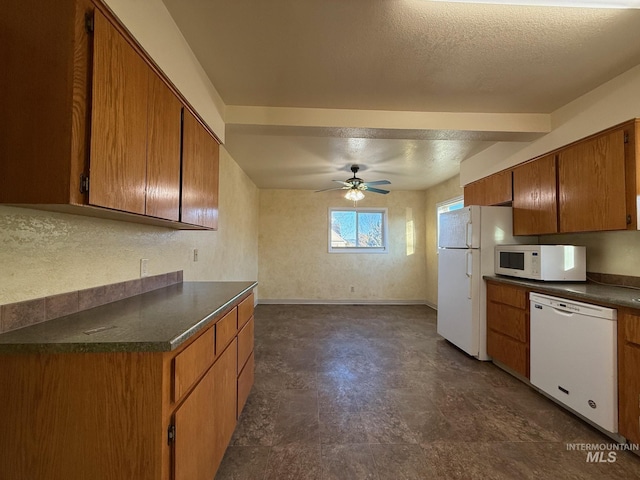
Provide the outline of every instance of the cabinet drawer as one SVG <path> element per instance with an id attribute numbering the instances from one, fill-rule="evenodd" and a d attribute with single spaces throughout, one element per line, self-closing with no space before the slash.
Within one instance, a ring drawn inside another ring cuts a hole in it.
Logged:
<path id="1" fill-rule="evenodd" d="M 214 358 L 214 328 L 209 328 L 189 346 L 175 357 L 174 364 L 173 399 L 175 403 L 182 397 L 213 362 Z"/>
<path id="2" fill-rule="evenodd" d="M 221 354 L 224 349 L 235 336 L 237 332 L 237 308 L 234 307 L 231 311 L 227 313 L 224 317 L 217 321 L 215 325 L 215 355 L 217 356 Z"/>
<path id="3" fill-rule="evenodd" d="M 526 290 L 520 287 L 502 284 L 489 283 L 487 285 L 487 300 L 512 306 L 521 309 L 526 309 L 527 305 L 527 295 Z"/>
<path id="4" fill-rule="evenodd" d="M 495 360 L 500 362 L 526 378 L 529 378 L 529 353 L 526 344 L 519 342 L 518 341 L 494 331 L 487 331 L 487 353 Z"/>
<path id="5" fill-rule="evenodd" d="M 249 296 L 238 305 L 238 329 L 242 328 L 243 325 L 253 316 L 254 308 L 254 295 L 252 292 Z"/>
<path id="6" fill-rule="evenodd" d="M 487 325 L 488 329 L 495 330 L 522 342 L 527 342 L 528 337 L 527 318 L 527 314 L 525 310 L 518 309 L 510 306 L 489 301 L 487 305 Z"/>
<path id="7" fill-rule="evenodd" d="M 254 321 L 252 317 L 242 329 L 238 335 L 238 374 L 240 372 L 254 349 Z"/>
<path id="8" fill-rule="evenodd" d="M 248 397 L 254 382 L 254 354 L 251 353 L 248 360 L 238 377 L 237 416 L 239 417 Z"/>
<path id="9" fill-rule="evenodd" d="M 625 337 L 625 341 L 636 344 L 640 345 L 640 316 L 636 315 L 626 314 L 624 317 L 625 331 L 624 333 Z"/>

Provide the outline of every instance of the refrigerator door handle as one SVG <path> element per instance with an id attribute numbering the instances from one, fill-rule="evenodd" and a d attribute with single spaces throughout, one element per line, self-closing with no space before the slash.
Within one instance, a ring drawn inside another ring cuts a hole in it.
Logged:
<path id="1" fill-rule="evenodd" d="M 466 253 L 466 275 L 468 279 L 468 287 L 467 298 L 470 299 L 472 298 L 472 274 L 473 264 L 472 251 L 468 250 Z"/>
<path id="2" fill-rule="evenodd" d="M 472 244 L 472 239 L 470 239 L 471 226 L 472 224 L 470 220 L 466 222 L 465 229 L 465 242 L 467 247 L 470 248 L 472 247 L 471 242 Z"/>

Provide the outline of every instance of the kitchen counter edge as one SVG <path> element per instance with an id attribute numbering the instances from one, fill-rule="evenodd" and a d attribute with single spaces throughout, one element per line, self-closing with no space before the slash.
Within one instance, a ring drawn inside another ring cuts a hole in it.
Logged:
<path id="1" fill-rule="evenodd" d="M 593 303 L 606 306 L 632 308 L 633 309 L 640 309 L 640 290 L 628 288 L 620 286 L 604 285 L 591 282 L 544 282 L 497 275 L 484 275 L 483 279 L 490 281 L 524 287 L 533 291 L 545 294 L 553 295 L 588 303 Z"/>
<path id="2" fill-rule="evenodd" d="M 0 334 L 0 354 L 101 353 L 136 352 L 169 352 L 175 350 L 192 337 L 212 324 L 233 305 L 246 296 L 258 285 L 256 281 L 246 282 L 187 282 L 163 288 L 49 321 Z M 175 298 L 183 293 L 182 286 L 186 287 L 183 296 L 190 296 L 192 300 L 199 295 L 206 297 L 217 297 L 213 292 L 217 289 L 223 289 L 231 292 L 209 301 L 209 306 L 195 314 L 185 309 L 184 318 L 176 325 L 162 325 L 173 320 L 170 316 L 162 319 L 162 313 L 149 315 L 144 312 L 151 310 L 157 299 L 158 307 L 162 309 L 162 291 L 171 291 Z M 131 317 L 130 311 L 134 302 L 143 302 L 133 306 L 134 311 L 137 306 L 140 311 L 139 315 L 134 314 L 134 320 L 142 319 L 139 324 L 133 321 L 128 333 L 130 340 L 120 340 L 110 337 L 110 329 L 100 332 L 101 339 L 81 341 L 82 335 L 86 335 L 87 330 L 96 329 L 105 324 L 118 324 L 119 310 L 126 319 Z M 145 332 L 157 335 L 156 330 L 161 330 L 163 338 L 144 338 Z M 154 318 L 158 328 L 148 320 L 145 316 Z M 189 287 L 197 287 L 198 293 L 191 292 Z M 180 289 L 179 293 L 175 292 L 176 287 Z M 165 327 L 166 333 L 159 327 Z M 73 327 L 74 321 L 79 326 Z"/>

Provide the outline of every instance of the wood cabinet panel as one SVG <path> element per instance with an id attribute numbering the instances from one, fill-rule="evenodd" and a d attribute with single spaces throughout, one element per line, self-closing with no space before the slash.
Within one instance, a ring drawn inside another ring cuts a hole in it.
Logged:
<path id="1" fill-rule="evenodd" d="M 487 328 L 501 333 L 521 342 L 527 342 L 528 338 L 527 318 L 526 311 L 502 304 L 491 302 L 487 302 Z"/>
<path id="2" fill-rule="evenodd" d="M 512 175 L 511 170 L 506 170 L 483 178 L 464 187 L 464 206 L 475 205 L 500 205 L 509 204 L 512 200 Z"/>
<path id="3" fill-rule="evenodd" d="M 637 368 L 640 364 L 640 310 L 620 309 L 618 319 L 618 373 L 619 433 L 633 443 L 640 443 L 640 372 Z"/>
<path id="4" fill-rule="evenodd" d="M 247 361 L 238 378 L 237 416 L 239 417 L 247 400 L 254 382 L 254 355 L 252 351 Z"/>
<path id="5" fill-rule="evenodd" d="M 69 354 L 0 355 L 0 403 L 2 407 L 0 445 L 0 477 L 8 479 L 36 479 L 59 480 L 100 478 L 106 480 L 132 479 L 153 480 L 160 478 L 161 465 L 157 461 L 163 439 L 158 427 L 162 421 L 161 370 L 162 354 L 114 353 Z"/>
<path id="6" fill-rule="evenodd" d="M 217 142 L 189 111 L 184 110 L 183 141 L 181 215 L 181 221 L 187 223 L 216 229 L 218 216 L 219 146 Z"/>
<path id="7" fill-rule="evenodd" d="M 44 3 L 40 0 L 3 0 L 2 5 L 2 73 L 0 77 L 0 102 L 3 114 L 0 118 L 2 137 L 0 144 L 0 203 L 64 203 L 83 201 L 73 182 L 78 182 L 80 173 L 84 167 L 85 149 L 75 148 L 71 141 L 77 139 L 78 127 L 84 133 L 86 118 L 87 71 L 86 60 L 90 40 L 84 29 L 84 9 L 88 6 L 86 1 L 62 0 Z M 84 71 L 72 70 L 74 56 L 83 61 Z M 77 30 L 78 21 L 82 22 L 82 28 Z M 82 11 L 76 18 L 76 9 Z"/>
<path id="8" fill-rule="evenodd" d="M 513 234 L 518 235 L 532 235 L 558 233 L 558 211 L 556 189 L 557 191 L 556 181 L 557 171 L 555 155 L 549 155 L 516 167 L 513 171 Z"/>
<path id="9" fill-rule="evenodd" d="M 619 129 L 576 144 L 561 150 L 558 155 L 559 232 L 599 231 L 604 230 L 624 230 L 627 225 L 624 130 Z"/>
<path id="10" fill-rule="evenodd" d="M 479 205 L 485 205 L 485 193 L 484 186 L 485 184 L 482 179 L 469 184 L 464 186 L 463 192 L 463 196 L 464 206 Z"/>
<path id="11" fill-rule="evenodd" d="M 640 311 L 638 315 L 628 314 L 625 315 L 624 326 L 624 338 L 626 342 L 635 344 L 640 346 Z"/>
<path id="12" fill-rule="evenodd" d="M 237 313 L 238 309 L 234 307 L 231 311 L 227 313 L 224 317 L 216 322 L 215 327 L 215 352 L 216 356 L 220 355 L 228 344 L 237 333 Z"/>
<path id="13" fill-rule="evenodd" d="M 213 368 L 215 379 L 213 396 L 214 402 L 212 415 L 215 427 L 215 436 L 212 443 L 207 445 L 215 470 L 219 467 L 236 425 L 237 415 L 237 340 L 235 338 L 214 364 Z M 191 479 L 200 478 L 207 479 L 212 477 L 190 477 Z"/>
<path id="14" fill-rule="evenodd" d="M 487 282 L 487 299 L 491 301 L 508 305 L 521 309 L 526 309 L 527 307 L 528 298 L 526 290 L 521 287 L 504 284 L 498 284 L 491 282 Z"/>
<path id="15" fill-rule="evenodd" d="M 185 349 L 177 355 L 174 361 L 173 401 L 176 402 L 182 397 L 213 362 L 214 358 L 214 328 L 210 328 Z"/>
<path id="16" fill-rule="evenodd" d="M 93 88 L 92 97 L 91 146 L 89 204 L 140 214 L 145 214 L 146 166 L 147 111 L 148 87 L 150 68 L 100 11 L 96 10 L 94 16 Z"/>
<path id="17" fill-rule="evenodd" d="M 239 330 L 253 315 L 254 309 L 254 294 L 252 293 L 238 305 L 238 326 Z"/>
<path id="18" fill-rule="evenodd" d="M 487 331 L 487 353 L 494 359 L 500 362 L 510 368 L 524 377 L 529 378 L 529 352 L 526 344 L 492 330 Z"/>
<path id="19" fill-rule="evenodd" d="M 505 366 L 529 379 L 530 358 L 529 353 L 530 344 L 529 325 L 529 313 L 528 292 L 524 287 L 487 281 L 487 354 Z"/>
<path id="20" fill-rule="evenodd" d="M 218 466 L 212 456 L 212 447 L 215 443 L 218 429 L 217 420 L 213 414 L 218 380 L 216 370 L 214 365 L 178 409 L 175 414 L 175 422 L 176 434 L 174 452 L 174 480 L 188 480 L 213 479 Z"/>
<path id="21" fill-rule="evenodd" d="M 254 347 L 254 321 L 252 317 L 238 334 L 238 374 L 242 370 L 247 360 L 253 351 Z"/>
<path id="22" fill-rule="evenodd" d="M 506 170 L 508 171 L 499 172 L 486 178 L 485 187 L 485 205 L 500 205 L 512 202 L 512 170 Z"/>
<path id="23" fill-rule="evenodd" d="M 149 89 L 146 170 L 146 215 L 175 221 L 179 221 L 180 194 L 181 154 L 181 124 L 182 104 L 176 96 L 160 78 L 157 74 L 151 72 L 149 76 Z"/>

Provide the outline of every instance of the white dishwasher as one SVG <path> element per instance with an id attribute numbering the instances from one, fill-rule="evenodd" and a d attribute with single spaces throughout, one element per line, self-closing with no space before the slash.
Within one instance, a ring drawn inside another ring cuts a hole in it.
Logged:
<path id="1" fill-rule="evenodd" d="M 617 348 L 616 344 L 617 310 L 539 294 L 530 293 L 530 380 L 533 385 L 600 427 L 615 434 L 618 430 L 617 391 Z"/>

